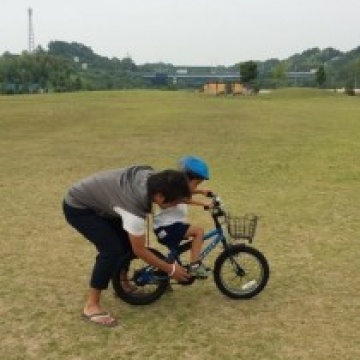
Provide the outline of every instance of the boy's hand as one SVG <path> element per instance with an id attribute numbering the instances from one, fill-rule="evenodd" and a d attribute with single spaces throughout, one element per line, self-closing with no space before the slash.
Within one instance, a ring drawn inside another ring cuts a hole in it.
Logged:
<path id="1" fill-rule="evenodd" d="M 204 204 L 204 210 L 209 210 L 214 208 L 214 204 L 215 203 L 211 202 L 208 204 Z"/>

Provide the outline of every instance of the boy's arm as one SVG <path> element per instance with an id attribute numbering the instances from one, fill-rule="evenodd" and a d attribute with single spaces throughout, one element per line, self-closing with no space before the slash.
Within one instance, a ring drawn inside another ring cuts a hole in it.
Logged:
<path id="1" fill-rule="evenodd" d="M 211 205 L 211 203 L 206 203 L 202 201 L 195 200 L 191 198 L 191 199 L 184 201 L 184 203 L 190 205 L 194 205 L 204 207 L 210 207 Z"/>
<path id="2" fill-rule="evenodd" d="M 208 208 L 212 206 L 212 202 L 208 203 L 191 198 L 190 200 L 184 201 L 185 204 L 192 205 L 200 206 Z M 207 195 L 212 192 L 210 190 L 200 189 L 194 189 L 192 192 L 193 195 L 200 194 L 204 196 L 208 196 Z"/>
<path id="3" fill-rule="evenodd" d="M 211 193 L 211 190 L 205 189 L 207 190 L 203 189 L 194 189 L 192 192 L 194 195 L 199 194 L 206 196 L 210 193 Z"/>

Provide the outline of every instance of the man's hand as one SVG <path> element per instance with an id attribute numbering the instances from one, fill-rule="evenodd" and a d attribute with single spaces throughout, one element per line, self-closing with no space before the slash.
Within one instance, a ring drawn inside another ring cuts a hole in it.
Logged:
<path id="1" fill-rule="evenodd" d="M 151 252 L 145 245 L 146 243 L 144 235 L 138 236 L 133 235 L 129 234 L 130 242 L 134 253 L 137 257 L 142 259 L 147 263 L 154 266 L 170 275 L 171 273 L 171 277 L 178 281 L 186 281 L 190 276 L 185 268 L 176 263 L 170 264 L 164 261 Z"/>
<path id="2" fill-rule="evenodd" d="M 185 268 L 181 266 L 176 262 L 175 261 L 172 265 L 172 269 L 170 273 L 169 272 L 170 277 L 171 277 L 178 281 L 187 281 L 185 280 L 189 279 L 190 275 Z M 172 273 L 173 271 L 173 275 Z"/>

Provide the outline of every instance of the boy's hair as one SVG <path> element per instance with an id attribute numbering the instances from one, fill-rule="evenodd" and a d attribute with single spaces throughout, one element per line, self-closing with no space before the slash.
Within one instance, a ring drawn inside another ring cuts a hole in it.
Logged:
<path id="1" fill-rule="evenodd" d="M 204 178 L 190 171 L 184 171 L 184 173 L 188 179 L 189 181 L 194 180 L 204 180 Z"/>
<path id="2" fill-rule="evenodd" d="M 160 193 L 164 196 L 164 202 L 171 202 L 179 200 L 186 199 L 191 197 L 191 191 L 189 187 L 188 180 L 186 176 L 183 172 L 170 169 L 155 173 L 150 176 L 147 182 L 148 194 L 151 200 L 155 194 Z"/>

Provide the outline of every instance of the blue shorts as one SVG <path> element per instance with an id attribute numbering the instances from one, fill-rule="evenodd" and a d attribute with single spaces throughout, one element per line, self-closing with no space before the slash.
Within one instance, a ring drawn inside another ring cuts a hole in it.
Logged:
<path id="1" fill-rule="evenodd" d="M 186 239 L 185 235 L 189 228 L 190 224 L 181 223 L 177 222 L 168 226 L 160 227 L 154 230 L 158 240 L 160 243 L 166 246 L 170 249 L 177 248 L 182 241 Z"/>

